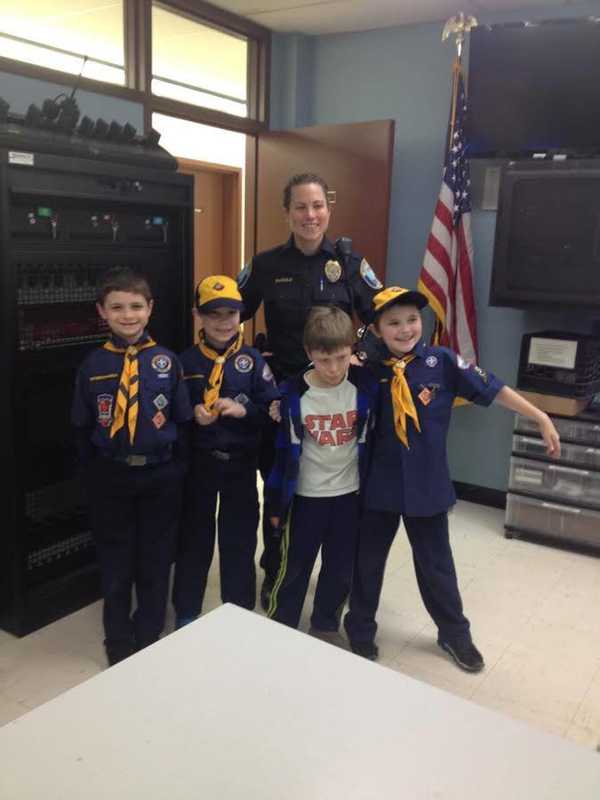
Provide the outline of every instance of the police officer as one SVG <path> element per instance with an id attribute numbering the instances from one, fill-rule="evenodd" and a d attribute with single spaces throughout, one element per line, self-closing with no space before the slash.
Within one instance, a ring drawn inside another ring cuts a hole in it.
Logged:
<path id="1" fill-rule="evenodd" d="M 90 520 L 99 558 L 104 604 L 105 646 L 109 664 L 114 664 L 158 639 L 164 624 L 169 572 L 180 510 L 180 487 L 183 470 L 178 454 L 178 438 L 182 427 L 193 415 L 179 362 L 174 354 L 152 340 L 146 329 L 154 304 L 146 279 L 128 269 L 115 269 L 107 274 L 99 290 L 97 309 L 112 331 L 108 343 L 89 354 L 78 371 L 72 413 L 90 508 Z M 137 608 L 131 620 L 132 587 L 136 586 Z"/>
<path id="2" fill-rule="evenodd" d="M 177 558 L 173 598 L 178 628 L 188 623 L 200 614 L 216 537 L 217 500 L 219 500 L 218 531 L 222 600 L 250 609 L 255 606 L 256 580 L 254 560 L 259 513 L 256 480 L 261 429 L 269 421 L 268 407 L 280 395 L 271 370 L 258 351 L 244 344 L 240 330 L 240 315 L 243 305 L 235 280 L 217 274 L 204 279 L 196 289 L 196 309 L 202 323 L 198 344 L 185 351 L 181 357 L 185 379 L 194 408 L 195 419 L 191 435 L 191 464 L 186 484 L 181 539 Z"/>
<path id="3" fill-rule="evenodd" d="M 289 180 L 283 192 L 283 205 L 292 235 L 286 243 L 256 255 L 240 274 L 238 282 L 244 303 L 243 319 L 251 319 L 264 301 L 267 336 L 266 351 L 277 381 L 292 376 L 306 367 L 307 358 L 303 345 L 303 329 L 310 308 L 315 305 L 334 304 L 350 314 L 355 312 L 364 323 L 371 313 L 372 296 L 383 287 L 365 259 L 353 252 L 344 252 L 344 239 L 337 248 L 326 236 L 331 212 L 328 197 L 328 186 L 322 178 L 313 174 L 299 174 Z M 279 567 L 279 538 L 269 525 L 269 514 L 267 508 L 263 514 L 263 533 L 265 549 L 260 562 L 266 574 L 260 601 L 266 608 L 268 596 Z M 267 478 L 272 466 L 274 450 L 274 425 L 264 432 L 260 466 L 263 479 Z"/>

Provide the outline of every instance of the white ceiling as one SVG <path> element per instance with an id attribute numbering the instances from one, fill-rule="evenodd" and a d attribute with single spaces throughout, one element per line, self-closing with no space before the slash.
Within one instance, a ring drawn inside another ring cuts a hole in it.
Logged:
<path id="1" fill-rule="evenodd" d="M 460 11 L 474 15 L 528 8 L 547 8 L 550 18 L 555 7 L 576 5 L 576 0 L 210 0 L 212 4 L 237 14 L 278 32 L 312 34 L 317 35 L 357 31 L 435 21 L 444 21 Z"/>

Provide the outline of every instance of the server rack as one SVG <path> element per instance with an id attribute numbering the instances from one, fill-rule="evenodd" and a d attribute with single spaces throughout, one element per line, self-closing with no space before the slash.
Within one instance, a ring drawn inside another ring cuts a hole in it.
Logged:
<path id="1" fill-rule="evenodd" d="M 165 152 L 153 161 L 151 151 L 141 166 L 138 147 L 128 164 L 126 146 L 120 163 L 39 152 L 14 152 L 6 139 L 0 141 L 0 246 L 1 362 L 5 378 L 0 396 L 0 412 L 4 432 L 1 456 L 3 464 L 0 497 L 4 520 L 0 537 L 0 626 L 21 636 L 99 597 L 99 582 L 94 546 L 87 519 L 82 488 L 79 482 L 69 418 L 75 371 L 88 350 L 106 340 L 106 330 L 95 309 L 96 286 L 101 275 L 111 266 L 124 265 L 138 269 L 149 278 L 156 302 L 149 329 L 157 340 L 177 353 L 190 343 L 193 269 L 193 180 L 174 171 L 174 159 L 165 170 Z"/>

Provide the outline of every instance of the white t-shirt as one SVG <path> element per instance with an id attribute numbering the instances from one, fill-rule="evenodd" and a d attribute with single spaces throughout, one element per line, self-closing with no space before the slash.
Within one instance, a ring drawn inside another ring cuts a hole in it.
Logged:
<path id="1" fill-rule="evenodd" d="M 309 497 L 332 497 L 357 491 L 359 487 L 357 434 L 356 430 L 357 408 L 357 388 L 345 378 L 338 386 L 323 388 L 313 386 L 310 372 L 304 377 L 309 387 L 302 397 L 300 405 L 302 422 L 304 430 L 302 454 L 301 454 L 296 494 Z"/>

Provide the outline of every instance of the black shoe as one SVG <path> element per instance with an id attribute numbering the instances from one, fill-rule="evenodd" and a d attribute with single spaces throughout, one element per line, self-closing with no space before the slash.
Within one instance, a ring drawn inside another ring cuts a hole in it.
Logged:
<path id="1" fill-rule="evenodd" d="M 105 645 L 107 658 L 109 666 L 113 666 L 131 656 L 135 651 L 133 644 L 128 643 Z"/>
<path id="2" fill-rule="evenodd" d="M 377 661 L 379 656 L 379 651 L 377 645 L 371 641 L 350 641 L 350 646 L 353 653 L 372 661 Z"/>
<path id="3" fill-rule="evenodd" d="M 474 673 L 482 671 L 485 665 L 482 655 L 473 643 L 469 642 L 460 644 L 451 644 L 441 639 L 438 639 L 438 645 L 449 654 L 460 668 L 468 672 Z"/>
<path id="4" fill-rule="evenodd" d="M 271 593 L 274 585 L 274 581 L 269 576 L 265 576 L 261 589 L 260 594 L 260 602 L 262 609 L 266 612 L 268 611 L 270 603 Z"/>

